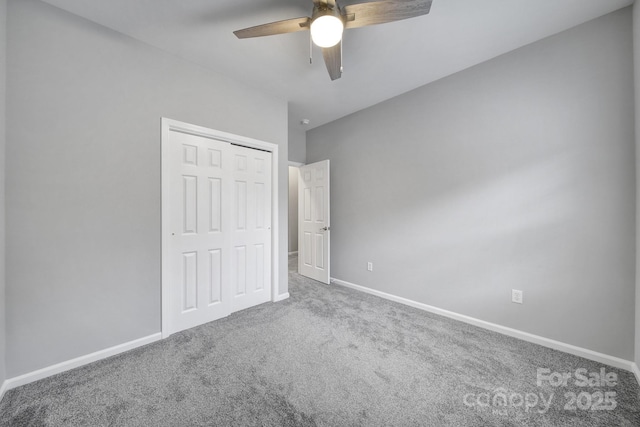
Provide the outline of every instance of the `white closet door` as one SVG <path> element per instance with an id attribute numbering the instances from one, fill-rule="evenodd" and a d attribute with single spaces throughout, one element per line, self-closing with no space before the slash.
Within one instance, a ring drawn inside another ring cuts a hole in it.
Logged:
<path id="1" fill-rule="evenodd" d="M 233 179 L 232 156 L 228 143 L 178 132 L 170 132 L 170 173 L 169 184 L 171 238 L 169 246 L 170 254 L 171 306 L 171 333 L 179 331 L 227 316 L 231 311 L 231 217 L 225 210 L 231 202 L 231 187 Z"/>
<path id="2" fill-rule="evenodd" d="M 272 188 L 271 177 L 271 153 L 233 145 L 232 159 L 233 177 L 231 210 L 232 240 L 231 268 L 232 286 L 232 312 L 269 301 L 271 297 L 271 195 Z"/>

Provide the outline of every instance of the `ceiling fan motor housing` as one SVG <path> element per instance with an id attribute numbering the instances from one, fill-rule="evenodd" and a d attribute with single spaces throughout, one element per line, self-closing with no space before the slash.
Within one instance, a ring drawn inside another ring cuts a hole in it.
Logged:
<path id="1" fill-rule="evenodd" d="M 318 18 L 324 16 L 331 16 L 335 17 L 339 19 L 344 23 L 344 18 L 340 13 L 337 6 L 335 7 L 331 7 L 325 3 L 321 5 L 315 5 L 312 14 L 311 22 L 315 21 Z"/>

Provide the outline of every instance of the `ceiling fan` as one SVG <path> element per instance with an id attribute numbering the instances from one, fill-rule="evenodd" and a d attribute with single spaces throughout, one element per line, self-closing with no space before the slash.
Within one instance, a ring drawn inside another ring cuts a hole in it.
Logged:
<path id="1" fill-rule="evenodd" d="M 234 31 L 235 35 L 240 39 L 296 32 L 310 29 L 312 41 L 322 49 L 323 55 L 331 80 L 336 80 L 342 76 L 342 34 L 344 29 L 356 28 L 371 25 L 392 22 L 428 14 L 431 7 L 432 0 L 313 0 L 314 4 L 311 17 L 301 17 L 274 22 Z"/>

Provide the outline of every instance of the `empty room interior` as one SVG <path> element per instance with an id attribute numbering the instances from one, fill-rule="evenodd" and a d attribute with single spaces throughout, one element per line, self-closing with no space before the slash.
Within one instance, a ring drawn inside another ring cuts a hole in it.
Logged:
<path id="1" fill-rule="evenodd" d="M 189 0 L 0 0 L 0 426 L 640 426 L 640 307 L 637 146 L 640 141 L 640 8 L 633 0 L 377 0 Z"/>

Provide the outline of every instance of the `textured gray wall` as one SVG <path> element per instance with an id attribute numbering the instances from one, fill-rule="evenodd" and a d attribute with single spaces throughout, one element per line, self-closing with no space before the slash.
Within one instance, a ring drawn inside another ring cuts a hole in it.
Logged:
<path id="1" fill-rule="evenodd" d="M 289 115 L 288 128 L 289 154 L 289 160 L 295 162 L 302 163 L 306 163 L 306 132 L 295 118 Z"/>
<path id="2" fill-rule="evenodd" d="M 6 20 L 7 0 L 0 0 L 0 386 L 6 378 L 5 362 L 6 356 L 5 336 L 6 332 L 5 321 L 6 317 L 5 294 L 5 169 L 6 125 L 6 46 Z"/>
<path id="3" fill-rule="evenodd" d="M 288 218 L 289 222 L 288 245 L 288 252 L 294 252 L 298 251 L 298 183 L 298 168 L 289 166 L 289 197 Z"/>
<path id="4" fill-rule="evenodd" d="M 279 203 L 281 293 L 287 292 L 287 102 L 263 95 L 234 81 L 178 59 L 132 39 L 38 1 L 9 0 L 7 123 L 7 267 L 7 369 L 11 377 L 152 334 L 160 331 L 161 216 L 160 193 L 160 117 L 166 117 L 280 144 Z"/>
<path id="5" fill-rule="evenodd" d="M 301 126 L 298 119 L 289 113 L 288 131 L 289 155 L 289 161 L 306 164 L 306 132 Z M 288 227 L 288 249 L 290 253 L 298 250 L 298 243 L 297 236 L 298 232 L 297 215 L 297 178 L 292 186 L 291 181 L 289 187 L 289 213 L 288 218 L 289 222 Z M 292 178 L 292 173 L 290 169 L 289 174 L 289 181 Z"/>
<path id="6" fill-rule="evenodd" d="M 635 203 L 633 82 L 631 10 L 627 8 L 512 52 L 337 121 L 307 132 L 307 162 L 331 159 L 332 271 L 334 277 L 451 311 L 629 360 L 634 358 L 634 249 Z M 511 288 L 524 290 L 524 305 L 510 303 Z M 366 272 L 367 261 L 374 262 L 373 272 Z"/>

